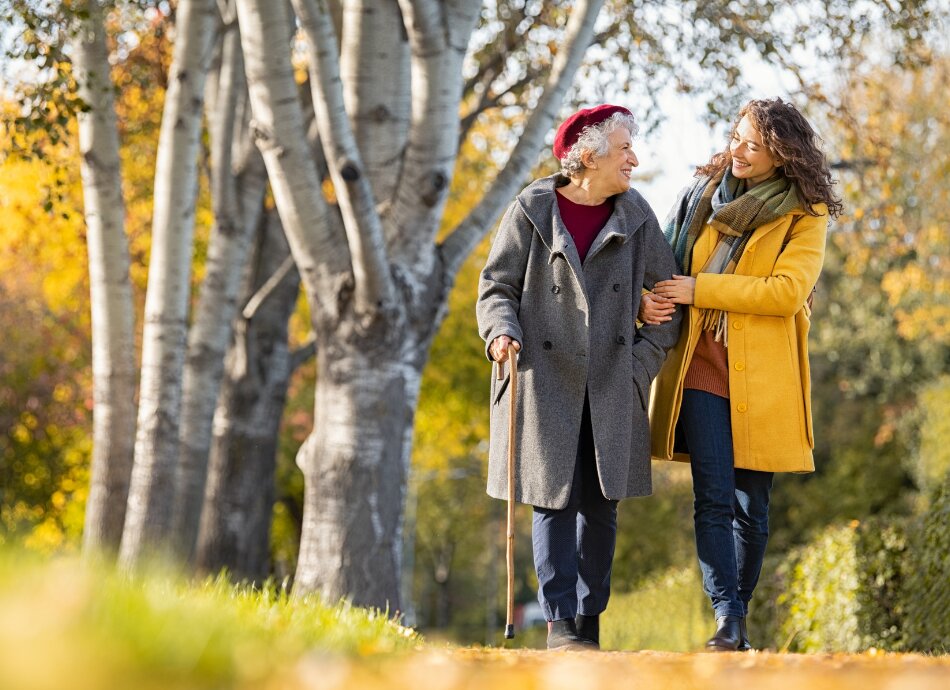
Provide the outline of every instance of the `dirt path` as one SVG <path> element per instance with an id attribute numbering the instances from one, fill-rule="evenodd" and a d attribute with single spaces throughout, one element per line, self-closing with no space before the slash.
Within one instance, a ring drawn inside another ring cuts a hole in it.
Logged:
<path id="1" fill-rule="evenodd" d="M 659 652 L 561 652 L 452 649 L 440 651 L 426 650 L 407 657 L 367 665 L 365 660 L 357 664 L 317 657 L 305 659 L 294 671 L 293 686 L 326 690 L 365 690 L 407 688 L 415 690 L 480 690 L 490 688 L 512 688 L 518 690 L 624 690 L 695 690 L 950 690 L 950 657 L 886 654 L 843 655 L 739 654 L 682 654 Z"/>

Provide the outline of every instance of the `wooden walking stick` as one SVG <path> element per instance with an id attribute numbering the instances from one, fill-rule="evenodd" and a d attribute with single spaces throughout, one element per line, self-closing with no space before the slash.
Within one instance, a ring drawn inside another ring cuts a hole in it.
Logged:
<path id="1" fill-rule="evenodd" d="M 510 369 L 509 400 L 507 479 L 507 544 L 506 553 L 507 575 L 507 606 L 505 639 L 514 639 L 514 544 L 515 488 L 515 452 L 516 430 L 517 370 L 517 352 L 514 345 L 508 345 L 508 360 Z M 499 379 L 503 378 L 503 366 L 499 363 L 497 373 Z"/>

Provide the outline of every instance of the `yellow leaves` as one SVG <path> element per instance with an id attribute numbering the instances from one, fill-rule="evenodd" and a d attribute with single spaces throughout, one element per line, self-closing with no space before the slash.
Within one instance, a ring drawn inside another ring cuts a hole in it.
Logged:
<path id="1" fill-rule="evenodd" d="M 63 547 L 65 539 L 64 533 L 53 520 L 47 519 L 42 522 L 28 535 L 24 541 L 25 548 L 45 554 L 51 554 L 59 550 Z"/>
<path id="2" fill-rule="evenodd" d="M 881 287 L 887 297 L 898 327 L 898 335 L 907 340 L 929 337 L 940 339 L 950 339 L 950 261 L 940 229 L 936 225 L 925 228 L 920 234 L 916 258 L 899 267 L 885 273 L 881 282 Z"/>
<path id="3" fill-rule="evenodd" d="M 890 306 L 896 306 L 901 300 L 908 290 L 919 291 L 932 288 L 932 283 L 919 264 L 911 264 L 900 270 L 887 272 L 882 282 L 882 287 L 888 295 Z"/>
<path id="4" fill-rule="evenodd" d="M 321 190 L 325 200 L 329 205 L 337 205 L 337 199 L 334 186 L 331 179 L 328 177 L 321 182 Z"/>
<path id="5" fill-rule="evenodd" d="M 68 386 L 62 383 L 58 383 L 54 388 L 52 396 L 54 401 L 58 403 L 65 403 L 72 399 L 73 395 L 73 390 Z"/>
<path id="6" fill-rule="evenodd" d="M 31 440 L 32 436 L 28 427 L 21 423 L 15 426 L 11 435 L 15 441 L 25 446 Z"/>

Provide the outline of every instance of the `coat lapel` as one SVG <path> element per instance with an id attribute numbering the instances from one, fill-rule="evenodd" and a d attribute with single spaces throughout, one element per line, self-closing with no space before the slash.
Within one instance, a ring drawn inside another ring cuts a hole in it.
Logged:
<path id="1" fill-rule="evenodd" d="M 627 231 L 615 210 L 605 225 L 598 234 L 591 246 L 585 261 L 588 261 L 597 254 L 613 240 L 618 237 L 621 243 L 625 243 L 636 229 Z"/>

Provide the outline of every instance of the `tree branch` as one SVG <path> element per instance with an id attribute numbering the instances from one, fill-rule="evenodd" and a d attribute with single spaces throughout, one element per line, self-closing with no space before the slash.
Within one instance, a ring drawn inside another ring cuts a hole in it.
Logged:
<path id="1" fill-rule="evenodd" d="M 456 2 L 437 3 L 430 0 L 399 0 L 410 39 L 412 83 L 420 87 L 413 93 L 411 126 L 400 179 L 387 220 L 387 240 L 391 258 L 421 280 L 432 273 L 435 258 L 432 247 L 447 196 L 457 154 L 462 60 L 479 12 L 478 3 Z"/>
<path id="2" fill-rule="evenodd" d="M 542 145 L 544 135 L 555 119 L 559 107 L 590 43 L 596 18 L 604 0 L 580 0 L 572 12 L 566 30 L 563 50 L 556 55 L 545 89 L 506 165 L 480 202 L 460 224 L 453 230 L 440 247 L 446 267 L 447 276 L 453 280 L 465 259 L 491 227 L 505 205 L 513 197 L 522 181 L 530 170 Z"/>
<path id="3" fill-rule="evenodd" d="M 241 313 L 242 318 L 249 321 L 254 317 L 264 303 L 276 290 L 284 279 L 295 266 L 294 260 L 292 255 L 288 255 L 281 265 L 254 294 L 248 301 Z"/>
<path id="4" fill-rule="evenodd" d="M 318 347 L 315 334 L 311 333 L 307 340 L 297 348 L 290 352 L 289 373 L 291 376 L 296 370 L 310 359 L 316 355 Z"/>
<path id="5" fill-rule="evenodd" d="M 487 111 L 497 107 L 503 97 L 509 94 L 515 94 L 529 85 L 542 74 L 549 70 L 549 65 L 545 64 L 534 67 L 529 67 L 523 77 L 500 92 L 483 92 L 479 102 L 472 110 L 462 118 L 460 125 L 459 142 L 460 147 L 477 120 L 478 116 Z"/>
<path id="6" fill-rule="evenodd" d="M 288 9 L 283 1 L 273 3 L 266 0 L 236 0 L 257 142 L 264 158 L 278 210 L 313 313 L 333 321 L 340 316 L 340 292 L 351 270 L 346 243 L 342 243 L 327 220 L 327 211 L 316 166 L 308 146 L 302 111 L 287 44 Z"/>
<path id="7" fill-rule="evenodd" d="M 473 57 L 478 66 L 476 74 L 466 81 L 462 93 L 463 100 L 469 99 L 474 93 L 477 86 L 482 85 L 484 94 L 489 92 L 491 83 L 504 69 L 505 61 L 523 37 L 538 21 L 540 14 L 534 16 L 531 23 L 521 34 L 516 30 L 526 18 L 527 2 L 524 7 L 513 9 L 506 23 L 481 50 L 476 53 Z"/>
<path id="8" fill-rule="evenodd" d="M 345 108 L 340 77 L 337 40 L 329 13 L 314 0 L 291 0 L 308 41 L 312 96 L 317 123 L 337 197 L 343 216 L 355 283 L 355 304 L 357 313 L 370 320 L 382 309 L 390 307 L 395 302 L 395 292 L 387 258 L 381 223 L 375 207 L 375 203 Z"/>

